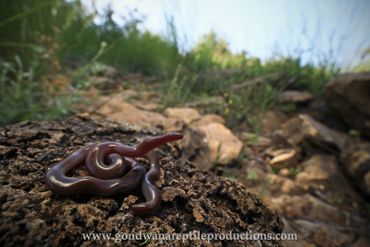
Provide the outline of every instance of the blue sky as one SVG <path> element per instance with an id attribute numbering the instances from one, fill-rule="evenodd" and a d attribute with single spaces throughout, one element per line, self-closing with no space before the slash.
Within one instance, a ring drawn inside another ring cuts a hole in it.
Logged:
<path id="1" fill-rule="evenodd" d="M 221 38 L 227 41 L 232 51 L 237 52 L 245 51 L 252 56 L 256 56 L 264 60 L 277 55 L 301 55 L 303 62 L 318 62 L 330 56 L 345 69 L 350 67 L 359 60 L 363 51 L 370 46 L 370 0 L 269 0 L 134 0 L 94 0 L 99 13 L 109 4 L 115 12 L 114 19 L 119 23 L 123 23 L 122 16 L 135 9 L 146 18 L 142 26 L 143 29 L 163 35 L 167 34 L 166 16 L 173 19 L 179 35 L 180 45 L 183 50 L 190 50 L 202 36 L 212 30 Z M 90 10 L 92 0 L 81 0 Z"/>

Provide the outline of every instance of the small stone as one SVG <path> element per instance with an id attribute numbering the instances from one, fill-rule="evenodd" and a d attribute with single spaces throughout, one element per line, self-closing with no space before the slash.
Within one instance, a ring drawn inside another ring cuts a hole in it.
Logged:
<path id="1" fill-rule="evenodd" d="M 189 124 L 195 120 L 200 118 L 200 114 L 199 113 L 196 109 L 192 108 L 168 108 L 164 111 L 164 115 L 168 117 L 176 119 L 182 121 L 187 124 Z"/>
<path id="2" fill-rule="evenodd" d="M 291 148 L 288 148 L 284 149 L 273 149 L 268 151 L 268 155 L 272 156 L 271 157 L 270 164 L 273 166 L 291 166 L 297 163 L 298 158 L 299 154 L 296 149 Z"/>
<path id="3" fill-rule="evenodd" d="M 334 179 L 339 176 L 338 166 L 334 157 L 326 155 L 314 155 L 299 166 L 303 167 L 303 171 L 302 171 L 296 176 L 296 180 L 297 184 L 304 186 L 318 185 L 320 183 L 325 182 L 332 178 Z"/>
<path id="4" fill-rule="evenodd" d="M 223 124 L 217 123 L 213 123 L 206 125 L 199 128 L 201 130 L 205 133 L 205 142 L 208 144 L 210 151 L 211 162 L 225 165 L 229 163 L 238 157 L 241 151 L 243 144 L 231 131 L 230 129 L 226 128 Z"/>
<path id="5" fill-rule="evenodd" d="M 248 145 L 255 146 L 267 146 L 271 145 L 272 141 L 270 138 L 265 137 L 257 135 L 253 133 L 245 132 L 243 132 L 241 136 L 242 140 L 246 142 Z"/>
<path id="6" fill-rule="evenodd" d="M 225 124 L 225 120 L 220 116 L 215 114 L 207 114 L 203 116 L 202 116 L 198 119 L 194 120 L 191 124 L 191 127 L 195 127 L 194 128 L 207 125 L 211 123 L 216 123 Z"/>
<path id="7" fill-rule="evenodd" d="M 288 168 L 282 168 L 279 172 L 279 174 L 285 177 L 289 177 L 290 176 L 290 172 Z"/>
<path id="8" fill-rule="evenodd" d="M 280 98 L 282 102 L 299 103 L 305 103 L 313 99 L 313 95 L 308 92 L 304 91 L 304 92 L 292 90 L 288 90 L 290 91 L 285 91 L 280 94 Z"/>
<path id="9" fill-rule="evenodd" d="M 286 179 L 283 184 L 281 188 L 281 191 L 284 193 L 288 194 L 292 192 L 295 188 L 296 187 L 294 183 L 294 182 L 289 179 Z"/>

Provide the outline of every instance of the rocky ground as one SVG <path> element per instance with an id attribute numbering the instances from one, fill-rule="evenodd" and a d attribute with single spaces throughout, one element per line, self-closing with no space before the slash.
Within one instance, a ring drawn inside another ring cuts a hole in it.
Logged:
<path id="1" fill-rule="evenodd" d="M 89 114 L 106 118 L 121 123 L 130 123 L 136 126 L 147 128 L 157 128 L 165 130 L 177 130 L 182 129 L 186 137 L 182 144 L 183 156 L 194 163 L 199 168 L 220 176 L 228 177 L 244 184 L 250 191 L 255 193 L 271 208 L 277 210 L 284 220 L 284 232 L 294 232 L 299 234 L 299 243 L 286 241 L 285 246 L 370 246 L 370 206 L 369 202 L 370 176 L 370 146 L 369 142 L 370 110 L 370 74 L 340 76 L 328 85 L 324 97 L 316 98 L 306 92 L 288 91 L 281 93 L 281 101 L 295 105 L 296 110 L 287 114 L 277 109 L 270 109 L 265 115 L 262 125 L 262 132 L 257 135 L 244 128 L 233 130 L 226 127 L 222 117 L 211 114 L 203 114 L 202 109 L 188 107 L 167 109 L 159 111 L 160 96 L 147 89 L 129 89 L 113 93 L 108 92 L 106 96 L 99 96 L 89 108 Z M 145 80 L 139 76 L 133 77 L 140 81 Z"/>
<path id="2" fill-rule="evenodd" d="M 281 94 L 281 101 L 295 105 L 295 111 L 287 113 L 277 109 L 269 109 L 262 122 L 261 133 L 253 133 L 243 126 L 233 129 L 228 128 L 223 118 L 213 114 L 205 114 L 201 107 L 196 108 L 192 105 L 176 108 L 161 109 L 160 100 L 162 96 L 149 89 L 153 78 L 146 78 L 140 75 L 130 75 L 122 78 L 107 67 L 107 72 L 94 79 L 106 86 L 98 90 L 94 86 L 86 93 L 86 97 L 93 100 L 79 107 L 86 112 L 82 118 L 73 118 L 61 124 L 20 124 L 1 132 L 0 155 L 2 159 L 1 181 L 2 221 L 0 225 L 0 242 L 4 243 L 11 238 L 14 243 L 38 244 L 47 241 L 57 244 L 65 243 L 73 239 L 78 245 L 83 243 L 80 234 L 83 230 L 113 231 L 129 231 L 138 230 L 160 232 L 186 232 L 194 230 L 213 232 L 250 230 L 254 231 L 298 233 L 298 242 L 284 241 L 285 246 L 370 246 L 370 147 L 369 140 L 370 78 L 369 74 L 342 76 L 327 87 L 324 97 L 316 98 L 306 92 L 286 91 Z M 170 130 L 182 130 L 186 136 L 179 146 L 167 146 L 160 151 L 170 153 L 162 162 L 163 174 L 159 184 L 164 198 L 163 209 L 159 214 L 148 218 L 136 218 L 129 212 L 129 206 L 142 197 L 137 193 L 128 197 L 102 198 L 80 196 L 64 199 L 53 196 L 41 181 L 42 172 L 63 153 L 71 151 L 85 142 L 99 138 L 135 143 L 132 134 L 142 136 Z M 131 81 L 131 88 L 121 88 L 122 81 Z M 12 238 L 21 231 L 27 231 L 23 236 Z M 264 207 L 257 198 L 261 199 L 273 212 Z M 275 214 L 275 209 L 281 217 L 283 225 Z M 231 244 L 222 241 L 214 243 L 220 245 Z M 50 148 L 51 152 L 43 152 L 44 147 Z M 42 129 L 37 134 L 30 129 Z M 46 230 L 36 235 L 39 228 Z M 148 82 L 144 88 L 140 87 L 143 82 Z M 268 245 L 280 244 L 263 242 Z M 109 123 L 105 121 L 113 121 L 119 124 Z M 258 196 L 246 192 L 244 188 Z M 37 206 L 37 216 L 33 211 Z M 149 242 L 148 247 L 156 244 Z M 103 122 L 88 119 L 99 119 Z M 10 144 L 9 138 L 15 141 Z M 14 178 L 9 174 L 17 174 Z"/>
<path id="3" fill-rule="evenodd" d="M 144 200 L 138 190 L 128 195 L 119 195 L 108 197 L 81 195 L 65 197 L 55 195 L 45 186 L 44 177 L 46 169 L 69 153 L 89 142 L 97 140 L 114 140 L 134 146 L 145 137 L 158 134 L 158 131 L 136 130 L 129 126 L 115 123 L 104 120 L 100 121 L 80 116 L 71 118 L 62 122 L 22 123 L 0 129 L 0 175 L 1 183 L 0 200 L 1 204 L 0 219 L 0 246 L 123 246 L 241 246 L 245 245 L 245 241 L 236 241 L 216 240 L 211 243 L 204 240 L 192 240 L 163 242 L 152 240 L 117 241 L 117 237 L 107 240 L 95 240 L 85 241 L 82 234 L 92 232 L 110 233 L 114 236 L 123 233 L 188 233 L 196 231 L 203 233 L 257 233 L 276 234 L 282 231 L 283 225 L 279 216 L 273 211 L 264 206 L 256 196 L 248 192 L 243 185 L 229 179 L 223 178 L 206 171 L 200 171 L 192 164 L 181 158 L 181 150 L 178 146 L 169 144 L 156 151 L 161 157 L 161 177 L 158 183 L 163 201 L 160 210 L 154 214 L 144 217 L 134 216 L 130 208 L 131 205 Z M 247 246 L 282 246 L 278 241 L 250 241 Z"/>

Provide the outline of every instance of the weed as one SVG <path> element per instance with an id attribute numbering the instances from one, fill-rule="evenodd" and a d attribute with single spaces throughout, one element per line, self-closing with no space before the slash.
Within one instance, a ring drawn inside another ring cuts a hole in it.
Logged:
<path id="1" fill-rule="evenodd" d="M 294 179 L 301 171 L 302 170 L 298 167 L 292 167 L 290 168 L 289 169 L 289 173 Z"/>
<path id="2" fill-rule="evenodd" d="M 261 197 L 261 199 L 265 196 L 269 189 L 270 185 L 270 183 L 271 183 L 269 179 L 266 179 L 263 184 L 261 189 L 260 190 L 259 194 L 258 195 L 260 199 Z"/>
<path id="3" fill-rule="evenodd" d="M 360 137 L 360 132 L 359 131 L 354 129 L 350 129 L 349 131 L 349 135 L 353 137 Z"/>
<path id="4" fill-rule="evenodd" d="M 331 202 L 334 204 L 339 205 L 343 204 L 345 201 L 346 200 L 342 197 L 340 196 L 336 196 L 334 194 L 331 198 Z"/>
<path id="5" fill-rule="evenodd" d="M 257 173 L 255 171 L 251 170 L 249 172 L 248 170 L 247 176 L 247 180 L 253 182 L 257 181 L 258 177 Z"/>
<path id="6" fill-rule="evenodd" d="M 336 68 L 328 63 L 316 66 L 310 64 L 302 65 L 299 58 L 287 57 L 274 58 L 264 62 L 243 52 L 239 53 L 231 52 L 227 43 L 212 32 L 208 34 L 189 52 L 181 52 L 178 43 L 178 34 L 173 22 L 169 22 L 170 37 L 166 39 L 146 31 L 140 31 L 139 25 L 144 20 L 135 13 L 131 13 L 123 19 L 124 25 L 117 25 L 112 18 L 113 11 L 108 8 L 101 17 L 103 23 L 98 25 L 93 22 L 95 15 L 86 13 L 80 1 L 67 1 L 51 0 L 46 3 L 35 0 L 24 1 L 15 0 L 10 2 L 2 1 L 0 28 L 0 51 L 5 61 L 12 61 L 15 53 L 19 56 L 18 60 L 22 61 L 22 68 L 17 64 L 2 63 L 3 81 L 3 93 L 8 106 L 1 110 L 11 107 L 22 107 L 8 114 L 6 122 L 13 122 L 28 118 L 47 119 L 51 116 L 60 116 L 67 112 L 70 100 L 55 96 L 54 77 L 61 73 L 69 74 L 72 88 L 82 90 L 89 86 L 89 77 L 98 63 L 102 63 L 116 67 L 120 73 L 139 73 L 158 76 L 163 82 L 159 87 L 165 95 L 162 102 L 164 107 L 182 105 L 192 102 L 219 97 L 221 102 L 208 104 L 204 110 L 223 115 L 230 127 L 245 123 L 257 134 L 261 129 L 261 122 L 268 107 L 279 105 L 278 95 L 282 90 L 289 89 L 307 90 L 320 95 L 325 84 L 336 72 Z M 46 88 L 41 85 L 46 82 L 48 92 L 40 96 L 40 92 Z M 51 114 L 39 113 L 41 109 L 48 109 Z M 13 88 L 17 93 L 9 95 Z M 70 72 L 60 68 L 71 68 Z M 23 81 L 33 81 L 26 85 Z M 33 117 L 31 113 L 35 113 L 38 117 Z M 33 74 L 32 79 L 27 74 Z M 44 56 L 41 60 L 40 53 Z"/>
<path id="7" fill-rule="evenodd" d="M 193 93 L 193 89 L 196 84 L 197 75 L 191 74 L 187 74 L 184 67 L 180 64 L 177 68 L 173 78 L 166 83 L 163 84 L 162 89 L 166 93 L 166 97 L 164 97 L 163 102 L 164 107 L 179 105 L 183 104 L 188 101 Z"/>
<path id="8" fill-rule="evenodd" d="M 272 167 L 272 172 L 277 175 L 278 174 L 279 174 L 281 169 L 278 167 Z"/>
<path id="9" fill-rule="evenodd" d="M 71 104 L 75 102 L 75 98 L 66 94 L 62 95 L 58 94 L 55 88 L 58 84 L 57 80 L 59 80 L 59 86 L 62 87 L 66 84 L 65 78 L 61 77 L 52 77 L 53 82 L 48 82 L 49 78 L 45 77 L 42 78 L 37 76 L 38 64 L 36 59 L 34 62 L 29 68 L 25 68 L 21 60 L 17 55 L 12 62 L 0 61 L 0 88 L 1 86 L 0 95 L 0 115 L 2 116 L 0 120 L 0 125 L 12 123 L 19 121 L 28 120 L 54 119 L 66 114 L 67 114 Z M 53 84 L 52 88 L 47 86 Z"/>

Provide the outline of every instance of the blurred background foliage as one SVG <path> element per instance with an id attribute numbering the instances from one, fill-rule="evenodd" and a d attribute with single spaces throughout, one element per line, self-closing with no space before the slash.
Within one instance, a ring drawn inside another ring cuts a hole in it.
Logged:
<path id="1" fill-rule="evenodd" d="M 126 16 L 124 25 L 117 25 L 112 18 L 112 10 L 106 9 L 101 23 L 97 24 L 93 21 L 97 13 L 86 13 L 80 1 L 46 0 L 14 0 L 0 2 L 0 72 L 0 121 L 1 125 L 27 120 L 42 119 L 48 120 L 61 117 L 74 111 L 73 105 L 80 100 L 79 91 L 88 77 L 80 77 L 86 74 L 86 69 L 98 63 L 114 66 L 121 74 L 136 73 L 158 77 L 160 82 L 159 90 L 167 95 L 162 102 L 164 106 L 181 105 L 191 101 L 207 98 L 220 97 L 224 100 L 220 103 L 211 104 L 207 110 L 223 114 L 227 119 L 229 124 L 236 124 L 245 121 L 253 125 L 268 106 L 278 103 L 276 95 L 279 91 L 287 88 L 303 90 L 307 90 L 315 94 L 321 94 L 324 85 L 340 70 L 332 61 L 326 60 L 318 65 L 302 64 L 299 57 L 275 57 L 265 62 L 244 52 L 237 54 L 231 53 L 227 43 L 212 32 L 204 36 L 192 50 L 187 52 L 180 51 L 176 38 L 181 31 L 176 29 L 171 21 L 167 22 L 171 34 L 166 37 L 139 30 L 138 25 L 145 20 L 130 15 Z M 240 90 L 232 90 L 233 86 L 256 78 L 263 82 L 253 84 Z M 355 69 L 362 72 L 368 65 L 360 65 Z"/>

